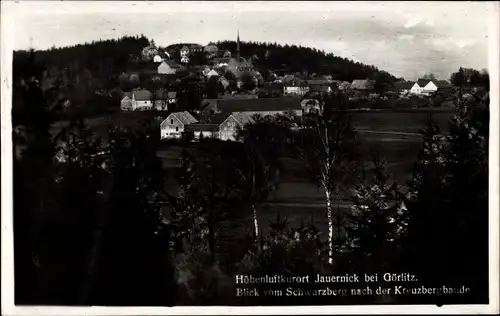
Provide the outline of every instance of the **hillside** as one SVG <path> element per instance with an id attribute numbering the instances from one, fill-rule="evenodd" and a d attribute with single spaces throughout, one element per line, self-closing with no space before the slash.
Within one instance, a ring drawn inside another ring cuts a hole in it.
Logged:
<path id="1" fill-rule="evenodd" d="M 139 57 L 143 48 L 151 42 L 144 35 L 135 37 L 125 37 L 113 40 L 101 40 L 69 47 L 55 48 L 36 52 L 36 60 L 45 67 L 51 77 L 57 76 L 62 77 L 67 76 L 71 77 L 80 72 L 89 71 L 93 77 L 103 79 L 113 75 L 117 75 L 127 70 L 127 62 L 132 57 Z M 333 75 L 334 79 L 350 81 L 356 79 L 373 78 L 382 74 L 395 81 L 393 76 L 372 66 L 353 61 L 313 48 L 290 45 L 281 45 L 274 43 L 240 42 L 241 55 L 245 57 L 258 57 L 254 61 L 258 66 L 276 70 L 286 70 L 290 72 L 302 72 Z M 228 50 L 234 53 L 236 49 L 236 42 L 232 41 L 215 42 L 220 51 Z M 29 53 L 25 51 L 15 51 L 14 56 L 14 67 Z M 181 48 L 185 43 L 168 45 L 168 50 L 175 50 Z"/>
<path id="2" fill-rule="evenodd" d="M 147 46 L 154 43 L 143 36 L 123 37 L 119 39 L 94 41 L 69 47 L 55 48 L 34 52 L 36 62 L 46 70 L 42 79 L 42 89 L 46 91 L 56 86 L 58 91 L 54 96 L 63 102 L 68 99 L 71 104 L 72 111 L 82 111 L 91 115 L 118 110 L 120 97 L 119 88 L 124 88 L 122 74 L 131 72 L 138 67 L 144 70 L 152 65 L 146 62 L 140 62 L 143 50 Z M 241 42 L 240 46 L 241 56 L 252 59 L 255 66 L 264 74 L 269 70 L 293 73 L 299 72 L 304 74 L 331 75 L 334 79 L 348 81 L 367 78 L 375 79 L 379 82 L 394 82 L 395 78 L 386 72 L 379 70 L 375 67 L 355 62 L 312 48 L 265 43 Z M 14 76 L 15 80 L 28 77 L 30 70 L 25 65 L 30 55 L 29 51 L 14 51 Z M 236 50 L 236 42 L 232 41 L 215 42 L 221 52 L 228 50 L 234 54 Z M 160 51 L 180 49 L 185 43 L 180 43 L 158 48 Z M 141 79 L 138 87 L 148 88 L 147 83 Z M 178 52 L 173 58 L 178 59 Z"/>
<path id="3" fill-rule="evenodd" d="M 302 72 L 330 75 L 339 80 L 351 81 L 355 79 L 364 79 L 368 78 L 373 79 L 381 75 L 387 76 L 391 81 L 395 81 L 395 77 L 373 66 L 367 65 L 344 58 L 312 48 L 293 45 L 281 45 L 273 43 L 240 42 L 240 48 L 241 56 L 247 57 L 251 57 L 255 55 L 258 59 L 257 64 L 264 66 L 270 69 L 284 69 L 290 72 Z M 228 50 L 232 52 L 236 51 L 236 41 L 224 41 L 215 43 L 221 51 Z"/>

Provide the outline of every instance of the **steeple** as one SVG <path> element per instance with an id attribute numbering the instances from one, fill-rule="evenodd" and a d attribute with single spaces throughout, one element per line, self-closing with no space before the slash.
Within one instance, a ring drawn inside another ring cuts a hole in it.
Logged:
<path id="1" fill-rule="evenodd" d="M 237 40 L 236 55 L 237 61 L 240 61 L 240 43 L 239 30 L 238 28 L 237 35 Z"/>

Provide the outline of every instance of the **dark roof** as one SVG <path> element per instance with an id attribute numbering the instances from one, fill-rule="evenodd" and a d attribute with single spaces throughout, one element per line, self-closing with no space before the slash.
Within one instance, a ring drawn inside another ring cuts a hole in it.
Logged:
<path id="1" fill-rule="evenodd" d="M 448 81 L 444 80 L 437 80 L 439 81 L 434 81 L 435 85 L 439 88 L 451 88 L 451 84 Z"/>
<path id="2" fill-rule="evenodd" d="M 330 85 L 331 83 L 331 81 L 326 79 L 310 79 L 305 81 L 310 85 Z"/>
<path id="3" fill-rule="evenodd" d="M 215 132 L 219 131 L 219 128 L 220 124 L 204 124 L 196 123 L 194 124 L 186 125 L 185 130 L 187 132 L 204 131 L 208 131 Z"/>
<path id="4" fill-rule="evenodd" d="M 301 110 L 300 99 L 294 98 L 265 98 L 261 99 L 237 99 L 217 100 L 217 106 L 219 110 L 226 113 L 237 112 L 271 111 L 285 111 L 290 109 L 295 110 Z"/>
<path id="5" fill-rule="evenodd" d="M 414 83 L 415 82 L 396 82 L 395 84 L 395 88 L 403 90 L 401 89 L 411 89 L 413 87 Z"/>
<path id="6" fill-rule="evenodd" d="M 315 84 L 317 85 L 310 85 L 310 91 L 313 92 L 328 92 L 329 88 L 332 88 L 328 85 L 319 85 Z"/>
<path id="7" fill-rule="evenodd" d="M 123 92 L 122 94 L 122 98 L 123 98 L 127 97 L 131 99 L 132 97 L 132 93 L 131 91 L 129 92 Z"/>
<path id="8" fill-rule="evenodd" d="M 292 87 L 296 86 L 303 87 L 307 87 L 309 86 L 306 81 L 304 81 L 300 79 L 294 79 L 291 81 L 285 81 L 285 83 L 284 85 L 288 87 Z"/>
<path id="9" fill-rule="evenodd" d="M 425 79 L 419 79 L 418 78 L 417 83 L 420 87 L 424 87 L 431 81 L 433 80 Z"/>
<path id="10" fill-rule="evenodd" d="M 152 100 L 152 94 L 150 91 L 146 90 L 136 90 L 138 91 L 133 91 L 133 95 L 135 96 L 135 100 L 140 101 L 147 101 Z"/>

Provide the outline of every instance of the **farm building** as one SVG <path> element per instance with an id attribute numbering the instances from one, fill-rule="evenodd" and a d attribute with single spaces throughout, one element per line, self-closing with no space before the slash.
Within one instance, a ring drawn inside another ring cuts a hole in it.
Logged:
<path id="1" fill-rule="evenodd" d="M 301 115 L 302 111 L 299 98 L 293 98 L 288 98 L 238 98 L 222 99 L 210 100 L 211 106 L 210 110 L 214 113 L 224 113 L 229 114 L 235 112 L 242 112 L 258 114 L 265 116 L 267 115 L 283 114 L 291 110 L 296 115 Z"/>
<path id="2" fill-rule="evenodd" d="M 153 105 L 152 100 L 153 100 L 153 96 L 151 92 L 147 90 L 136 90 L 138 91 L 124 92 L 122 99 L 120 103 L 120 107 L 122 111 L 129 111 L 148 110 L 152 109 Z"/>
<path id="3" fill-rule="evenodd" d="M 182 112 L 175 112 L 170 114 L 160 125 L 160 139 L 177 139 L 181 138 L 182 134 L 185 130 L 186 126 L 199 122 L 189 112 L 186 111 Z"/>
<path id="4" fill-rule="evenodd" d="M 157 68 L 157 73 L 160 74 L 175 74 L 179 71 L 183 69 L 183 67 L 172 60 L 164 60 Z"/>
<path id="5" fill-rule="evenodd" d="M 302 96 L 309 92 L 310 88 L 308 84 L 305 82 L 299 82 L 295 81 L 284 85 L 284 95 L 295 95 Z"/>
<path id="6" fill-rule="evenodd" d="M 219 131 L 219 136 L 221 140 L 226 141 L 236 141 L 237 137 L 237 132 L 239 128 L 244 128 L 245 124 L 254 122 L 253 117 L 252 119 L 253 114 L 246 112 L 234 112 L 228 116 L 220 126 Z"/>
<path id="7" fill-rule="evenodd" d="M 196 124 L 191 124 L 186 126 L 185 129 L 185 133 L 190 133 L 193 135 L 193 139 L 195 140 L 199 140 L 202 138 L 219 138 L 219 131 L 220 125 L 218 124 L 208 124 L 194 123 Z"/>

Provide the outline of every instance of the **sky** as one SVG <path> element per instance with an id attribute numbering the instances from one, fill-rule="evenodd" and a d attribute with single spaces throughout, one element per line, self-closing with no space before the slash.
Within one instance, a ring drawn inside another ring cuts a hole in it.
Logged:
<path id="1" fill-rule="evenodd" d="M 156 1 L 152 2 L 56 1 L 21 1 L 8 7 L 16 17 L 14 23 L 14 49 L 61 47 L 102 39 L 118 38 L 123 36 L 143 34 L 162 46 L 180 42 L 193 42 L 205 45 L 210 41 L 235 40 L 238 29 L 242 41 L 272 42 L 312 47 L 360 62 L 373 65 L 398 77 L 413 81 L 426 73 L 433 73 L 440 79 L 446 79 L 461 66 L 479 69 L 488 68 L 488 40 L 492 14 L 499 11 L 493 2 L 360 2 L 246 2 L 221 2 L 217 1 L 193 2 Z"/>

